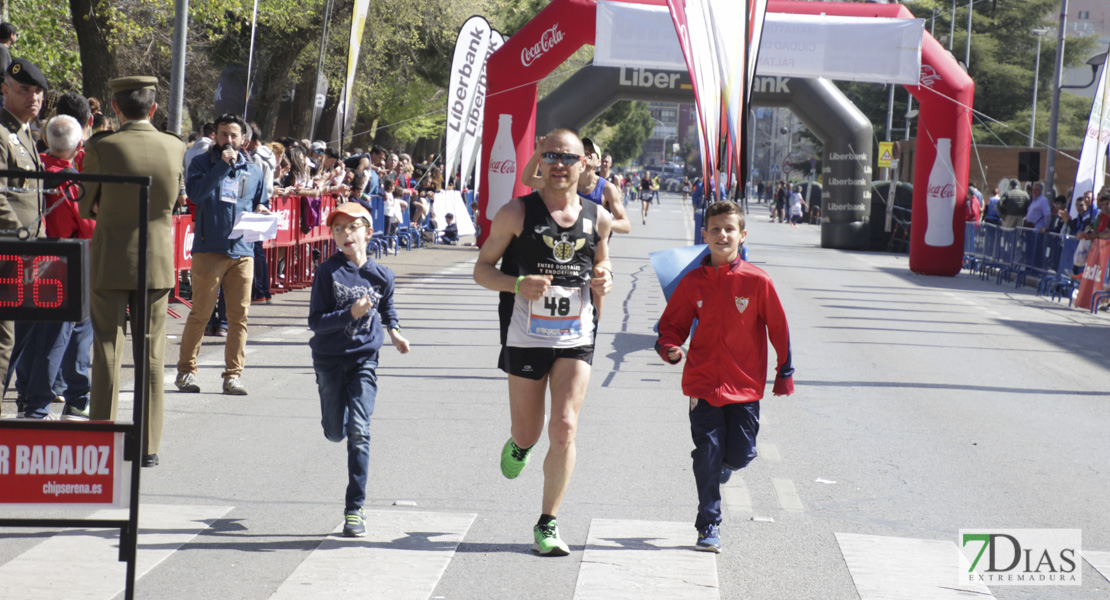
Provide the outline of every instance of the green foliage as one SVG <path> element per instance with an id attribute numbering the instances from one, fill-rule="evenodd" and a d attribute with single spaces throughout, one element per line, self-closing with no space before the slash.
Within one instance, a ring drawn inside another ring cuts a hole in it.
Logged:
<path id="1" fill-rule="evenodd" d="M 1023 145 L 1027 142 L 1037 40 L 1032 30 L 1039 27 L 1050 27 L 1050 33 L 1041 39 L 1041 52 L 1038 99 L 1050 101 L 1052 75 L 1056 53 L 1056 20 L 1052 18 L 1059 10 L 1059 0 L 1010 0 L 998 2 L 977 2 L 973 16 L 969 73 L 975 82 L 974 106 L 976 110 L 1006 124 L 1010 129 L 994 125 L 989 129 L 978 120 L 973 133 L 977 141 L 1003 142 L 1010 145 Z M 930 28 L 932 15 L 936 9 L 935 37 L 949 34 L 951 23 L 951 4 L 946 0 L 918 0 L 907 6 L 915 15 L 926 19 L 926 28 Z M 1096 52 L 1096 40 L 1092 37 L 1071 37 L 1066 39 L 1064 61 L 1066 67 L 1081 65 Z M 952 52 L 962 62 L 967 46 L 967 8 L 957 10 Z M 1059 127 L 1061 131 L 1082 130 L 1090 107 L 1081 117 L 1076 113 L 1060 114 Z M 1047 122 L 1048 110 L 1038 107 L 1038 116 Z M 872 117 L 874 110 L 864 110 Z M 886 102 L 884 97 L 881 103 L 884 110 Z"/>
<path id="2" fill-rule="evenodd" d="M 10 51 L 13 56 L 27 58 L 38 66 L 53 89 L 62 92 L 80 89 L 81 77 L 81 64 L 76 35 L 71 22 L 69 4 L 64 0 L 12 0 L 10 7 L 11 20 L 19 30 L 19 38 Z M 32 14 L 34 18 L 23 18 Z"/>
<path id="3" fill-rule="evenodd" d="M 491 22 L 497 30 L 508 36 L 513 35 L 518 31 L 539 12 L 549 4 L 552 0 L 492 0 L 491 12 L 492 16 Z"/>
<path id="4" fill-rule="evenodd" d="M 623 165 L 636 158 L 641 154 L 643 145 L 654 128 L 654 124 L 647 106 L 645 102 L 618 102 L 595 121 L 601 121 L 613 131 L 610 138 L 598 143 L 613 156 L 614 165 Z M 615 114 L 625 113 L 623 117 L 610 123 L 606 122 L 602 117 L 611 112 Z M 629 106 L 621 108 L 621 104 Z"/>

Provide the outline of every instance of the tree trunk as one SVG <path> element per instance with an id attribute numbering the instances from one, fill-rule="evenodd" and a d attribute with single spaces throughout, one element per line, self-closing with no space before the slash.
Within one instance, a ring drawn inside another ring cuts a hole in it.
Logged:
<path id="1" fill-rule="evenodd" d="M 110 103 L 111 95 L 107 82 L 117 76 L 117 67 L 114 55 L 110 50 L 106 34 L 109 25 L 107 17 L 96 13 L 101 0 L 70 0 L 72 20 L 78 40 L 82 65 L 82 81 L 84 94 L 88 97 L 98 97 L 106 108 Z"/>

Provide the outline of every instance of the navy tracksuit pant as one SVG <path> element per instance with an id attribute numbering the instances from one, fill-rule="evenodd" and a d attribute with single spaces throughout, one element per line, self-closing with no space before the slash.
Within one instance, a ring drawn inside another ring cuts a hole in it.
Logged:
<path id="1" fill-rule="evenodd" d="M 757 456 L 756 439 L 759 428 L 759 401 L 726 405 L 722 407 L 713 406 L 703 399 L 691 399 L 690 421 L 691 432 L 695 447 L 692 453 L 693 467 L 699 498 L 699 504 L 695 527 L 699 529 L 710 523 L 719 524 L 721 520 L 721 497 L 719 480 L 722 467 L 737 470 L 745 467 Z"/>

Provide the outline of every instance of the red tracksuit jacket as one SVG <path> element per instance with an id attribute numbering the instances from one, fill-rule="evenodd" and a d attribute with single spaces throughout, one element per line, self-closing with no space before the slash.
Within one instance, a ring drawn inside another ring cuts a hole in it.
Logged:
<path id="1" fill-rule="evenodd" d="M 711 267 L 708 255 L 700 266 L 686 275 L 672 294 L 660 322 L 656 350 L 666 361 L 668 348 L 681 346 L 688 337 L 694 318 L 699 322 L 690 345 L 682 380 L 683 394 L 704 399 L 714 406 L 760 400 L 764 395 L 767 371 L 767 338 L 774 347 L 777 355 L 777 376 L 773 392 L 777 394 L 793 393 L 791 356 L 787 321 L 771 279 L 764 271 L 738 258 L 728 266 Z"/>

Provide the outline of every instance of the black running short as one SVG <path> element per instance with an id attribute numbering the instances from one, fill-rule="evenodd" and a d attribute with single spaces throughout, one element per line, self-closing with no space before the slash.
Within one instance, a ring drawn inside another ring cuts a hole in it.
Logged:
<path id="1" fill-rule="evenodd" d="M 542 348 L 502 347 L 498 362 L 501 370 L 511 375 L 534 380 L 540 380 L 547 375 L 556 359 L 565 358 L 580 360 L 591 365 L 595 346 L 591 345 L 566 348 Z"/>

